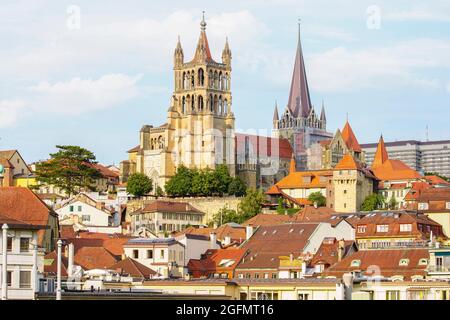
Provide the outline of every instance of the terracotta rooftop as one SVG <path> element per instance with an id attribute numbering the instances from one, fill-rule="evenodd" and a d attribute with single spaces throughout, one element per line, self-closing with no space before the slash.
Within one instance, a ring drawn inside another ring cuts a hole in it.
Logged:
<path id="1" fill-rule="evenodd" d="M 354 151 L 357 152 L 361 152 L 362 150 L 360 145 L 348 121 L 347 121 L 342 131 L 342 137 L 346 144 L 349 149 Z"/>
<path id="2" fill-rule="evenodd" d="M 118 261 L 116 257 L 109 251 L 102 247 L 83 247 L 75 251 L 74 260 L 74 264 L 81 266 L 84 270 L 97 269 L 106 269 L 110 266 L 114 265 Z"/>
<path id="3" fill-rule="evenodd" d="M 283 224 L 292 221 L 292 219 L 289 215 L 273 214 L 258 214 L 243 223 L 243 226 L 251 225 L 254 226 L 270 226 Z"/>
<path id="4" fill-rule="evenodd" d="M 241 260 L 245 254 L 246 250 L 240 249 L 231 248 L 229 249 L 210 249 L 205 252 L 200 259 L 191 259 L 188 264 L 189 272 L 194 273 L 211 273 L 234 269 Z"/>
<path id="5" fill-rule="evenodd" d="M 179 233 L 201 235 L 209 237 L 212 232 L 216 233 L 217 239 L 220 241 L 224 241 L 225 237 L 229 236 L 233 242 L 237 242 L 240 243 L 246 239 L 246 231 L 245 227 L 232 226 L 228 224 L 225 224 L 215 229 L 213 228 L 199 228 L 189 227 Z"/>
<path id="6" fill-rule="evenodd" d="M 107 268 L 113 270 L 114 270 L 123 274 L 127 274 L 131 276 L 131 277 L 145 279 L 145 280 L 150 279 L 157 274 L 155 271 L 136 261 L 130 258 L 125 259 L 120 261 Z"/>

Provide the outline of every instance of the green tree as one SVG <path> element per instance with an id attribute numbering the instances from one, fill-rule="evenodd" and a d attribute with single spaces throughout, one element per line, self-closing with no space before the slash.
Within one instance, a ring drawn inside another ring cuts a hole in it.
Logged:
<path id="1" fill-rule="evenodd" d="M 129 176 L 127 183 L 127 192 L 137 197 L 140 197 L 146 194 L 147 194 L 153 190 L 153 180 L 144 174 L 140 173 L 135 173 Z"/>
<path id="2" fill-rule="evenodd" d="M 236 177 L 232 179 L 228 187 L 228 193 L 229 195 L 233 195 L 237 197 L 240 197 L 245 196 L 245 195 L 247 191 L 247 187 L 240 177 Z"/>
<path id="3" fill-rule="evenodd" d="M 183 166 L 178 167 L 175 175 L 165 183 L 165 190 L 168 195 L 174 197 L 184 197 L 192 194 L 192 185 L 193 171 Z"/>
<path id="4" fill-rule="evenodd" d="M 398 204 L 396 199 L 393 195 L 389 201 L 389 204 L 388 205 L 389 209 L 393 210 L 397 208 L 397 204 Z"/>
<path id="5" fill-rule="evenodd" d="M 224 224 L 232 222 L 237 223 L 241 223 L 243 222 L 242 218 L 235 210 L 229 209 L 226 207 L 222 207 L 213 217 L 213 224 L 218 224 L 216 225 L 220 226 Z"/>
<path id="6" fill-rule="evenodd" d="M 95 190 L 94 181 L 101 177 L 101 173 L 93 166 L 96 164 L 96 156 L 90 151 L 78 146 L 67 146 L 57 145 L 56 148 L 59 149 L 56 153 L 50 154 L 50 160 L 37 164 L 36 173 L 37 180 L 46 185 L 52 185 L 61 189 L 70 195 L 89 190 Z"/>
<path id="7" fill-rule="evenodd" d="M 213 187 L 214 193 L 217 193 L 222 196 L 223 194 L 228 193 L 229 189 L 229 186 L 232 181 L 232 177 L 230 175 L 229 170 L 227 165 L 223 164 L 219 165 L 218 165 L 214 171 L 214 185 Z"/>
<path id="8" fill-rule="evenodd" d="M 314 192 L 309 195 L 308 200 L 314 204 L 317 204 L 318 207 L 322 207 L 326 206 L 326 197 L 320 192 Z"/>
<path id="9" fill-rule="evenodd" d="M 383 208 L 385 204 L 385 200 L 383 196 L 379 194 L 375 193 L 370 194 L 372 195 L 367 196 L 363 202 L 362 207 L 362 211 L 372 211 Z"/>
<path id="10" fill-rule="evenodd" d="M 262 205 L 265 201 L 265 197 L 261 190 L 248 189 L 245 197 L 241 201 L 238 207 L 238 212 L 242 217 L 242 221 L 245 221 L 260 213 L 262 209 Z"/>
<path id="11" fill-rule="evenodd" d="M 164 194 L 163 189 L 159 186 L 157 186 L 155 193 L 156 196 L 158 197 L 162 197 Z"/>

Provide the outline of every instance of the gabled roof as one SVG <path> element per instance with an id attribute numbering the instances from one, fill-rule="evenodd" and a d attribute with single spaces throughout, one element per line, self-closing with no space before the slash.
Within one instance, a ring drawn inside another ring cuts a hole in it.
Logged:
<path id="1" fill-rule="evenodd" d="M 260 213 L 262 214 L 258 214 L 244 222 L 243 225 L 246 226 L 250 225 L 255 226 L 271 226 L 283 224 L 292 221 L 292 219 L 289 215 L 273 214 L 264 214 Z"/>
<path id="2" fill-rule="evenodd" d="M 345 154 L 338 164 L 335 166 L 335 170 L 359 170 L 361 169 L 361 165 L 357 163 L 353 156 L 349 154 Z"/>
<path id="3" fill-rule="evenodd" d="M 0 151 L 0 159 L 3 159 L 10 160 L 12 157 L 17 151 L 18 150 L 2 150 L 4 151 Z"/>
<path id="4" fill-rule="evenodd" d="M 44 256 L 44 273 L 47 274 L 53 275 L 57 275 L 57 254 L 56 250 L 51 252 Z M 61 257 L 61 273 L 62 277 L 67 277 L 68 273 L 67 271 L 68 265 L 68 260 L 63 254 Z"/>
<path id="5" fill-rule="evenodd" d="M 210 249 L 205 252 L 200 259 L 191 259 L 187 266 L 190 272 L 192 273 L 196 272 L 213 273 L 216 271 L 227 270 L 233 270 L 245 255 L 246 250 L 242 249 L 231 248 L 227 249 Z"/>
<path id="6" fill-rule="evenodd" d="M 405 163 L 400 160 L 394 160 L 388 159 L 381 165 L 372 168 L 373 172 L 378 179 L 383 181 L 396 180 L 407 180 L 420 179 L 423 177 L 418 172 L 408 167 Z"/>
<path id="7" fill-rule="evenodd" d="M 275 184 L 279 189 L 283 189 L 310 188 L 326 188 L 328 180 L 327 179 L 333 176 L 333 170 L 318 170 L 316 171 L 298 171 L 290 173 L 285 177 Z M 271 192 L 277 192 L 272 186 L 269 190 Z"/>
<path id="8" fill-rule="evenodd" d="M 335 238 L 330 239 L 324 239 L 324 240 L 310 262 L 310 265 L 313 266 L 320 264 L 330 266 L 334 265 L 338 262 L 339 254 L 338 255 L 339 247 L 339 241 Z M 357 252 L 357 246 L 355 241 L 351 240 L 345 240 L 342 242 L 344 251 L 342 258 L 352 253 L 352 249 Z"/>
<path id="9" fill-rule="evenodd" d="M 423 177 L 432 185 L 439 185 L 450 186 L 450 182 L 449 182 L 438 176 L 434 175 L 427 175 Z"/>
<path id="10" fill-rule="evenodd" d="M 124 273 L 129 275 L 135 278 L 149 279 L 158 274 L 155 271 L 136 261 L 128 257 L 127 258 L 116 263 L 107 268 L 109 269 L 117 271 L 123 274 Z"/>
<path id="11" fill-rule="evenodd" d="M 347 121 L 342 132 L 342 136 L 348 148 L 356 152 L 361 152 L 362 150 L 360 145 L 348 121 Z"/>
<path id="12" fill-rule="evenodd" d="M 209 237 L 211 233 L 216 233 L 217 239 L 220 241 L 224 241 L 226 237 L 230 237 L 233 242 L 243 242 L 246 238 L 246 231 L 245 227 L 241 226 L 232 226 L 228 224 L 224 224 L 216 229 L 212 228 L 201 228 L 189 227 L 182 231 L 181 234 L 201 235 Z"/>
<path id="13" fill-rule="evenodd" d="M 102 247 L 83 247 L 75 251 L 74 258 L 74 264 L 81 266 L 84 270 L 99 269 L 105 269 L 114 264 L 118 261 L 116 257 L 109 251 Z"/>
<path id="14" fill-rule="evenodd" d="M 294 117 L 308 117 L 312 108 L 308 84 L 307 79 L 305 66 L 301 43 L 300 32 L 300 27 L 299 25 L 298 38 L 298 42 L 291 84 L 288 103 L 288 108 L 291 112 Z"/>

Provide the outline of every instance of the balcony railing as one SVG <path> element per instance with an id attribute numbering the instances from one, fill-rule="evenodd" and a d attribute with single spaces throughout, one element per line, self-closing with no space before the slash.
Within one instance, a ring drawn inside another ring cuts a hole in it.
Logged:
<path id="1" fill-rule="evenodd" d="M 450 273 L 450 267 L 444 266 L 429 266 L 427 269 L 428 272 L 437 273 Z"/>

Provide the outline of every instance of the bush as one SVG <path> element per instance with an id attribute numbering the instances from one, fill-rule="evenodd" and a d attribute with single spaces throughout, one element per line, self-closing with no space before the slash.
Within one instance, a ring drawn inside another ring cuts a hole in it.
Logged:
<path id="1" fill-rule="evenodd" d="M 128 179 L 127 184 L 127 192 L 137 197 L 140 197 L 146 194 L 147 194 L 153 190 L 153 184 L 152 179 L 148 177 L 144 174 L 138 173 L 136 173 L 131 175 Z"/>
<path id="2" fill-rule="evenodd" d="M 241 197 L 246 195 L 247 189 L 247 188 L 244 182 L 238 177 L 234 177 L 228 187 L 228 193 L 229 195 L 233 195 L 237 197 Z"/>
<path id="3" fill-rule="evenodd" d="M 312 192 L 308 198 L 308 200 L 314 204 L 317 204 L 318 207 L 322 207 L 326 206 L 326 197 L 320 192 L 314 192 L 313 194 Z"/>

